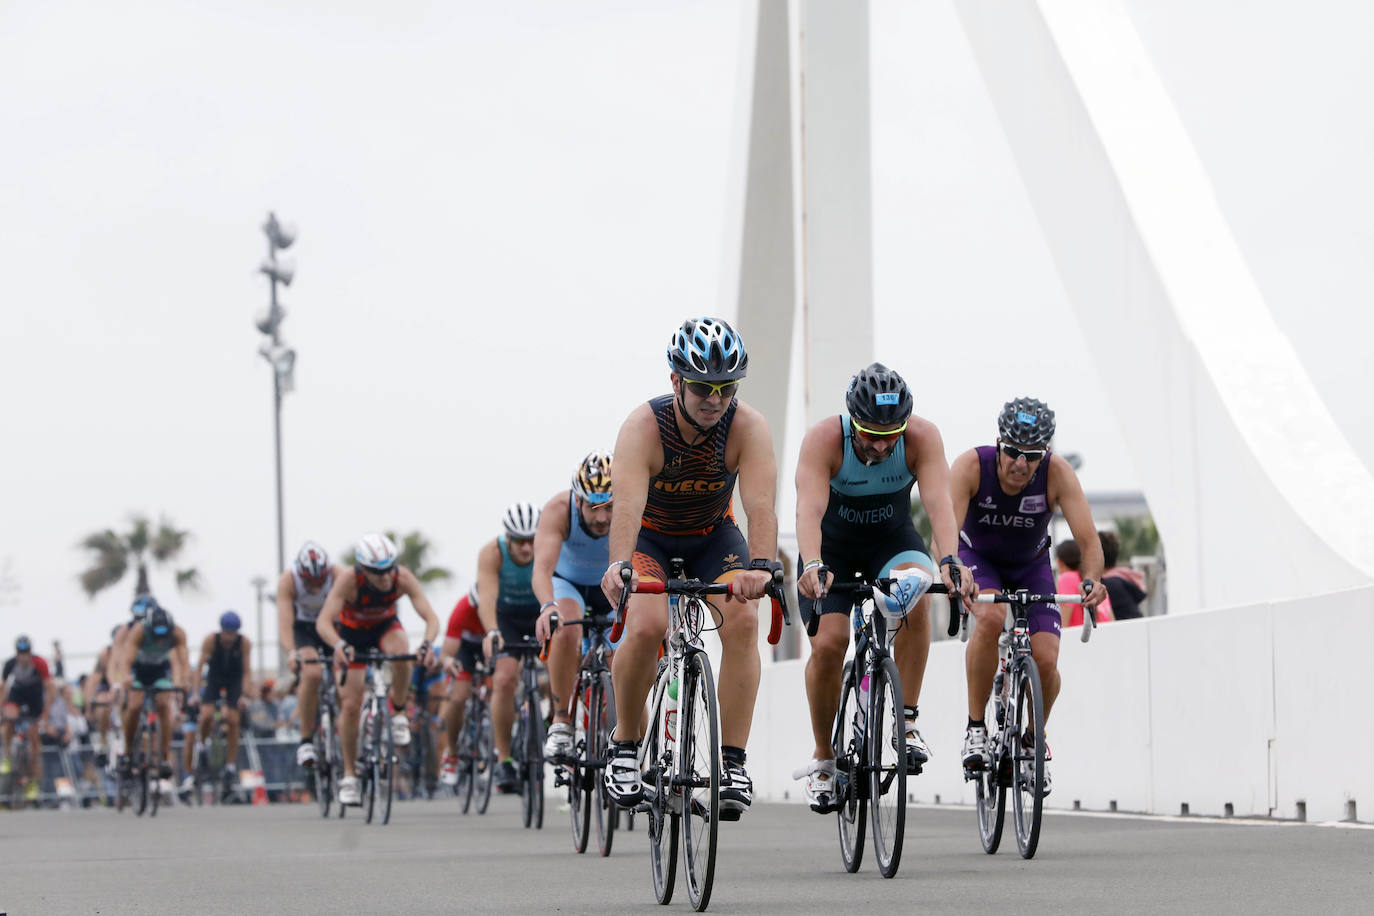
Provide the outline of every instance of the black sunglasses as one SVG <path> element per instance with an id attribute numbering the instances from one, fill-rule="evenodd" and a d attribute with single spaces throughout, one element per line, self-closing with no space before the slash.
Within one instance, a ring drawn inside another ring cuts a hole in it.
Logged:
<path id="1" fill-rule="evenodd" d="M 1014 461 L 1024 456 L 1028 463 L 1033 463 L 1041 460 L 1048 454 L 1048 449 L 1032 449 L 1030 450 L 1022 449 L 1006 444 L 1002 444 L 1000 448 L 1003 455 Z"/>

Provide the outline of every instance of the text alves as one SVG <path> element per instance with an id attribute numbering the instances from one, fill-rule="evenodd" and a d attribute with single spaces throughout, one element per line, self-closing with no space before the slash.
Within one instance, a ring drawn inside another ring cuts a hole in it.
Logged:
<path id="1" fill-rule="evenodd" d="M 705 480 L 690 480 L 674 481 L 654 480 L 653 485 L 654 489 L 667 493 L 711 493 L 719 491 L 726 486 L 726 481 L 720 480 L 709 481 Z"/>
<path id="2" fill-rule="evenodd" d="M 984 513 L 978 520 L 981 525 L 992 527 L 1033 528 L 1037 526 L 1037 519 L 1023 515 Z"/>

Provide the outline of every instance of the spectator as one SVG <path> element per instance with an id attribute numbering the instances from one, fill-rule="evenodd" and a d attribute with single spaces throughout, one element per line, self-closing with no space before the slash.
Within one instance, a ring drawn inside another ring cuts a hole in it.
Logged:
<path id="1" fill-rule="evenodd" d="M 279 712 L 279 704 L 274 695 L 275 681 L 269 678 L 263 681 L 259 690 L 259 695 L 252 703 L 249 710 L 250 724 L 255 738 L 269 740 L 275 738 L 277 728 L 283 724 Z"/>
<path id="2" fill-rule="evenodd" d="M 72 707 L 72 689 L 68 683 L 54 681 L 60 684 L 49 706 L 46 727 L 40 737 L 43 745 L 65 747 L 70 743 L 73 736 L 72 721 L 77 713 Z"/>
<path id="3" fill-rule="evenodd" d="M 1139 604 L 1147 598 L 1145 578 L 1142 572 L 1130 568 L 1117 566 L 1120 547 L 1119 537 L 1113 532 L 1098 532 L 1104 558 L 1103 584 L 1107 588 L 1116 619 L 1121 620 L 1143 617 Z"/>
<path id="4" fill-rule="evenodd" d="M 1079 569 L 1081 562 L 1081 552 L 1076 541 L 1066 540 L 1057 545 L 1055 554 L 1060 570 L 1056 583 L 1056 591 L 1060 594 L 1077 594 L 1081 592 L 1080 585 L 1082 578 Z M 1083 625 L 1083 613 L 1082 604 L 1061 605 L 1061 618 L 1063 618 L 1065 609 L 1069 612 L 1063 623 L 1063 627 L 1074 627 Z M 1110 597 L 1097 605 L 1096 618 L 1099 623 L 1114 619 Z"/>

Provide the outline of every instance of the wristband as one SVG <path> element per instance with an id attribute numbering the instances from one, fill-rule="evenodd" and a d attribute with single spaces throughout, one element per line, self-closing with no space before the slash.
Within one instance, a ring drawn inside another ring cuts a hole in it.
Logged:
<path id="1" fill-rule="evenodd" d="M 542 613 L 546 609 L 550 607 L 557 607 L 557 601 L 548 601 L 541 605 L 540 612 Z"/>
<path id="2" fill-rule="evenodd" d="M 347 644 L 345 640 L 341 639 L 334 644 L 333 649 L 336 652 L 343 652 Z"/>
<path id="3" fill-rule="evenodd" d="M 759 571 L 772 572 L 777 561 L 763 558 L 756 558 L 751 560 L 748 568 L 752 571 Z"/>
<path id="4" fill-rule="evenodd" d="M 958 559 L 953 555 L 947 555 L 940 560 L 938 565 L 941 567 L 948 565 L 958 566 Z"/>
<path id="5" fill-rule="evenodd" d="M 818 559 L 814 559 L 804 563 L 801 571 L 802 575 L 814 568 L 817 568 L 824 565 L 822 560 Z"/>
<path id="6" fill-rule="evenodd" d="M 625 560 L 617 560 L 608 565 L 606 572 L 622 567 L 631 565 L 631 561 Z"/>

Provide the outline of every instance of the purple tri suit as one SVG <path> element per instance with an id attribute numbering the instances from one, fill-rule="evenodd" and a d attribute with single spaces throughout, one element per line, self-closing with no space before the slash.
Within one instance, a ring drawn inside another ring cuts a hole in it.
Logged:
<path id="1" fill-rule="evenodd" d="M 1026 589 L 1035 594 L 1053 594 L 1056 587 L 1049 559 L 1049 525 L 1054 512 L 1047 497 L 1049 459 L 1042 461 L 1023 490 L 1014 495 L 1003 492 L 997 476 L 997 446 L 979 446 L 980 481 L 977 493 L 970 502 L 960 534 L 960 559 L 971 570 L 980 589 L 996 591 Z M 1061 628 L 1061 618 L 1057 604 L 1043 603 L 1030 606 L 1028 613 L 1030 633 L 1049 632 L 1059 636 Z"/>

